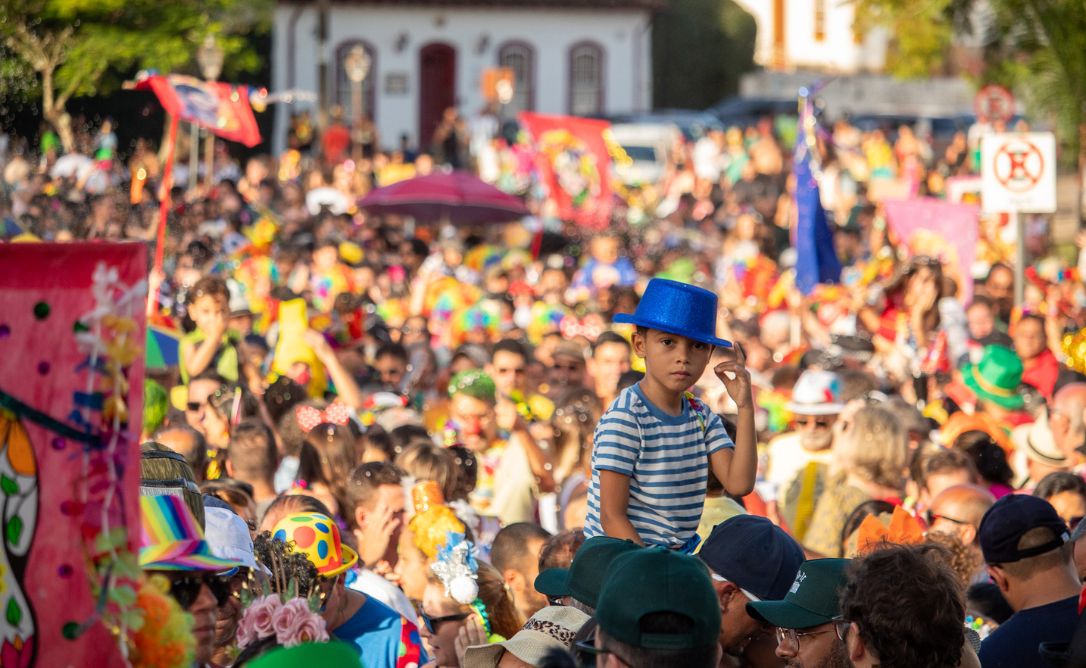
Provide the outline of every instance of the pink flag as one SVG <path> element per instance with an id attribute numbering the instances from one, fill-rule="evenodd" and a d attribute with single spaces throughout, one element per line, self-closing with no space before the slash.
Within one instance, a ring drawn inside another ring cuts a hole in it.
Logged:
<path id="1" fill-rule="evenodd" d="M 932 198 L 919 198 L 907 200 L 889 200 L 884 203 L 888 225 L 898 240 L 908 248 L 910 256 L 925 255 L 942 259 L 944 272 L 956 281 L 962 302 L 967 305 L 971 302 L 973 290 L 972 265 L 975 259 L 978 240 L 979 210 L 975 204 L 955 204 Z"/>

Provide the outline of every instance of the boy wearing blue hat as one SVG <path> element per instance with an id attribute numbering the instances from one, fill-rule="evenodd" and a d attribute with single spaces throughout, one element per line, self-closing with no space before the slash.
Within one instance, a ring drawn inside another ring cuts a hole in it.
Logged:
<path id="1" fill-rule="evenodd" d="M 623 390 L 603 415 L 595 432 L 585 536 L 605 535 L 692 553 L 698 542 L 696 533 L 705 500 L 708 465 L 730 495 L 745 496 L 754 488 L 756 465 L 755 427 L 750 378 L 742 351 L 714 335 L 718 300 L 714 293 L 691 285 L 664 279 L 651 280 L 634 314 L 616 314 L 614 322 L 636 324 L 633 345 L 636 354 L 645 359 L 646 374 L 642 381 Z M 738 408 L 736 444 L 728 437 L 721 419 L 686 392 L 703 374 L 715 347 L 723 348 L 728 356 L 713 369 Z"/>

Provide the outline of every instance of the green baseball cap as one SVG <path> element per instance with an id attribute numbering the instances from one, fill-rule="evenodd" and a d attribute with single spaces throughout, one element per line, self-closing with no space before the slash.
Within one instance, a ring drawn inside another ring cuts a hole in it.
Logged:
<path id="1" fill-rule="evenodd" d="M 840 614 L 839 591 L 845 583 L 845 569 L 851 560 L 836 558 L 808 560 L 802 564 L 796 577 L 784 599 L 779 601 L 748 602 L 746 607 L 749 614 L 754 618 L 781 628 L 792 629 L 804 629 L 828 623 Z"/>
<path id="2" fill-rule="evenodd" d="M 247 663 L 249 668 L 292 668 L 305 665 L 318 665 L 329 668 L 361 668 L 362 664 L 357 651 L 342 641 L 318 643 L 307 643 L 287 648 L 283 647 L 272 650 Z"/>
<path id="3" fill-rule="evenodd" d="M 539 574 L 533 584 L 539 593 L 551 597 L 569 596 L 595 609 L 600 593 L 600 589 L 613 561 L 616 557 L 641 547 L 631 541 L 605 536 L 596 536 L 587 539 L 577 551 L 568 569 L 558 568 L 547 569 Z"/>
<path id="4" fill-rule="evenodd" d="M 699 559 L 659 547 L 635 550 L 615 558 L 599 595 L 596 617 L 599 627 L 609 636 L 628 645 L 645 649 L 690 650 L 714 646 L 718 641 L 721 625 L 721 611 L 707 568 Z M 674 613 L 689 618 L 692 623 L 690 630 L 682 633 L 659 633 L 642 631 L 641 620 L 652 613 Z"/>

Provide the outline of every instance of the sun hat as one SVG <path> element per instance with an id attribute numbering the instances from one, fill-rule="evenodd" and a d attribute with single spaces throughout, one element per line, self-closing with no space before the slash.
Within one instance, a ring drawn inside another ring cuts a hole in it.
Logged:
<path id="1" fill-rule="evenodd" d="M 806 561 L 800 568 L 788 592 L 782 600 L 747 603 L 747 612 L 754 618 L 784 629 L 804 629 L 828 623 L 840 614 L 839 591 L 845 582 L 845 569 L 850 559 L 829 558 Z"/>
<path id="2" fill-rule="evenodd" d="M 345 643 L 338 641 L 318 643 L 305 643 L 292 647 L 279 647 L 247 663 L 248 668 L 295 668 L 299 666 L 321 666 L 321 668 L 361 668 L 362 664 L 357 651 Z"/>
<path id="3" fill-rule="evenodd" d="M 174 496 L 140 496 L 141 534 L 139 560 L 140 567 L 145 570 L 159 570 L 182 571 L 194 570 L 215 571 L 225 571 L 242 565 L 238 560 L 214 556 L 191 511 L 181 498 Z"/>
<path id="4" fill-rule="evenodd" d="M 840 414 L 844 409 L 845 405 L 841 401 L 841 382 L 838 375 L 829 371 L 810 369 L 803 372 L 797 380 L 793 388 L 791 400 L 786 404 L 786 409 L 793 414 L 816 416 Z"/>
<path id="5" fill-rule="evenodd" d="M 1029 459 L 1040 464 L 1056 467 L 1061 467 L 1067 465 L 1067 456 L 1057 445 L 1052 431 L 1050 427 L 1046 410 L 1042 411 L 1032 424 L 1017 426 L 1012 432 L 1011 437 L 1017 449 L 1023 453 Z"/>
<path id="6" fill-rule="evenodd" d="M 288 516 L 277 523 L 272 532 L 273 538 L 291 544 L 296 552 L 304 554 L 316 568 L 320 575 L 330 577 L 343 573 L 355 565 L 359 559 L 357 553 L 349 547 L 342 544 L 339 528 L 331 518 L 319 513 L 299 513 Z"/>
<path id="7" fill-rule="evenodd" d="M 633 314 L 616 313 L 613 319 L 615 323 L 628 324 L 684 336 L 690 339 L 715 346 L 731 348 L 732 342 L 716 337 L 715 330 L 717 311 L 717 295 L 707 290 L 688 284 L 661 278 L 653 278 L 649 282 L 637 307 Z"/>
<path id="8" fill-rule="evenodd" d="M 780 600 L 786 595 L 805 557 L 802 549 L 796 541 L 766 518 L 752 515 L 737 515 L 726 520 L 715 527 L 697 555 L 714 574 L 734 584 L 755 600 Z"/>
<path id="9" fill-rule="evenodd" d="M 241 566 L 254 570 L 262 570 L 256 562 L 252 540 L 247 525 L 243 519 L 230 509 L 209 506 L 205 508 L 206 526 L 206 539 L 213 554 L 218 557 L 235 561 Z"/>
<path id="10" fill-rule="evenodd" d="M 508 652 L 521 661 L 531 665 L 540 665 L 547 654 L 553 650 L 568 651 L 581 628 L 591 619 L 589 615 L 575 608 L 567 606 L 547 606 L 536 612 L 512 638 L 499 643 L 468 647 L 465 656 L 465 665 L 475 668 L 497 668 L 504 652 Z"/>
<path id="11" fill-rule="evenodd" d="M 612 562 L 620 555 L 641 549 L 637 544 L 631 541 L 605 536 L 595 536 L 587 539 L 577 551 L 568 569 L 560 568 L 547 569 L 538 575 L 534 583 L 536 590 L 547 596 L 554 597 L 569 596 L 595 609 L 603 582 L 610 569 Z"/>
<path id="12" fill-rule="evenodd" d="M 1018 390 L 1023 374 L 1023 364 L 1018 355 L 1011 349 L 997 345 L 989 345 L 984 348 L 980 361 L 976 364 L 967 364 L 961 368 L 964 384 L 979 398 L 1010 410 L 1021 408 L 1024 404 L 1024 400 Z"/>
<path id="13" fill-rule="evenodd" d="M 653 547 L 633 551 L 615 558 L 610 573 L 603 584 L 595 616 L 602 631 L 622 643 L 643 649 L 690 650 L 712 647 L 718 642 L 721 622 L 720 606 L 706 567 L 699 559 L 660 547 Z M 693 623 L 688 631 L 681 633 L 644 632 L 641 626 L 642 618 L 655 613 L 674 613 L 689 618 Z"/>
<path id="14" fill-rule="evenodd" d="M 978 540 L 986 563 L 991 564 L 1011 563 L 1057 549 L 1070 540 L 1070 533 L 1066 525 L 1049 502 L 1030 495 L 1012 494 L 1003 497 L 988 509 L 982 518 L 978 531 Z M 1045 528 L 1050 530 L 1054 537 L 1044 544 L 1030 548 L 1018 549 L 1018 543 L 1023 535 L 1035 528 Z"/>

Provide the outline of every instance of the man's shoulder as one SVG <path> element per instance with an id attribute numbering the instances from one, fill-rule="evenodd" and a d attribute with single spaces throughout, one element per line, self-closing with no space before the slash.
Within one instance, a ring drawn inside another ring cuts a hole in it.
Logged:
<path id="1" fill-rule="evenodd" d="M 983 665 L 1009 666 L 1024 665 L 1015 662 L 1014 657 L 1023 658 L 1033 657 L 1030 647 L 1036 648 L 1038 643 L 1044 641 L 1069 641 L 1077 623 L 1077 597 L 1072 597 L 1042 606 L 1018 611 L 982 641 L 980 655 Z"/>

